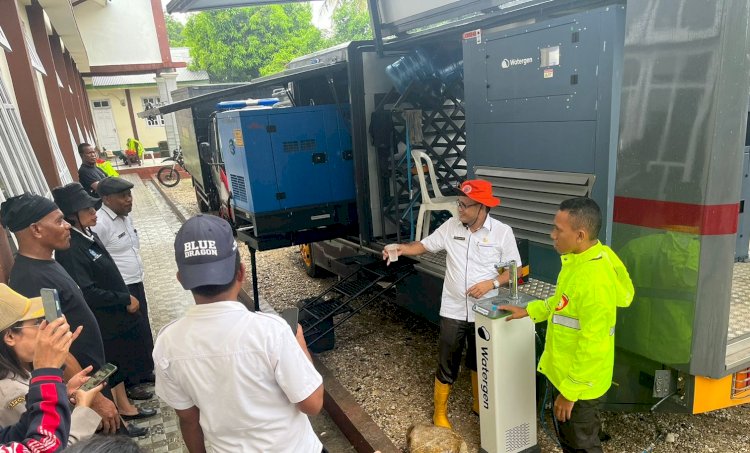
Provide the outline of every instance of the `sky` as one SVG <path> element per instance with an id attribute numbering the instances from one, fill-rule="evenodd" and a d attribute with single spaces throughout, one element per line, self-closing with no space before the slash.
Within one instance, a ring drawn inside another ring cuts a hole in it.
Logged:
<path id="1" fill-rule="evenodd" d="M 313 14 L 313 24 L 320 29 L 330 29 L 331 25 L 331 21 L 330 12 L 325 11 L 323 8 L 323 1 L 313 1 L 309 2 L 312 6 Z M 187 14 L 172 14 L 173 17 L 183 23 L 187 21 Z M 166 11 L 166 7 L 170 0 L 161 0 L 165 11 Z"/>

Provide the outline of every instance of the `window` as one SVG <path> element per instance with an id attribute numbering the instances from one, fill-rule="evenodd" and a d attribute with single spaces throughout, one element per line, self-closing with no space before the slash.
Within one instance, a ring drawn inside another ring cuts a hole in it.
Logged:
<path id="1" fill-rule="evenodd" d="M 3 31 L 1 27 L 0 30 L 0 47 L 4 48 L 7 52 L 12 50 L 8 40 Z"/>
<path id="2" fill-rule="evenodd" d="M 46 76 L 47 75 L 44 67 L 32 41 L 24 28 L 23 33 L 24 39 L 31 61 L 33 68 L 42 74 Z"/>
<path id="3" fill-rule="evenodd" d="M 94 108 L 109 108 L 110 106 L 109 100 L 97 100 L 92 102 Z"/>
<path id="4" fill-rule="evenodd" d="M 160 97 L 143 97 L 142 100 L 143 106 L 143 110 L 148 110 L 156 107 L 160 105 Z M 148 126 L 156 126 L 161 127 L 165 125 L 164 119 L 162 115 L 152 115 L 145 118 L 147 122 Z"/>
<path id="5" fill-rule="evenodd" d="M 50 191 L 22 124 L 20 117 L 15 105 L 12 103 L 3 83 L 0 78 L 0 196 L 6 199 L 12 196 L 19 195 L 24 192 L 29 192 L 44 196 L 50 196 Z"/>

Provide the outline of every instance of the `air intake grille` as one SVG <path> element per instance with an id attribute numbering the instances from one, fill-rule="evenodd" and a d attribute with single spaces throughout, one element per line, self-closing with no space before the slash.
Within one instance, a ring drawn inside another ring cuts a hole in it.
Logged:
<path id="1" fill-rule="evenodd" d="M 317 150 L 317 144 L 315 139 L 306 139 L 299 141 L 287 141 L 282 143 L 284 153 L 285 152 L 311 151 Z"/>
<path id="2" fill-rule="evenodd" d="M 283 142 L 283 151 L 286 152 L 296 152 L 300 150 L 299 143 L 298 141 L 285 141 L 287 142 Z"/>
<path id="3" fill-rule="evenodd" d="M 500 197 L 502 201 L 501 205 L 491 210 L 491 215 L 512 227 L 515 237 L 551 246 L 552 242 L 549 236 L 559 204 L 569 198 L 581 196 L 590 196 L 595 179 L 593 174 L 556 172 L 537 170 L 510 169 L 497 167 L 476 167 L 475 172 L 477 177 L 490 181 L 493 187 L 493 194 Z"/>
<path id="4" fill-rule="evenodd" d="M 506 452 L 514 452 L 523 450 L 530 445 L 530 433 L 529 424 L 526 423 L 507 430 L 505 434 L 506 438 L 505 440 Z"/>
<path id="5" fill-rule="evenodd" d="M 247 191 L 246 187 L 245 178 L 241 176 L 230 174 L 230 182 L 232 191 L 232 195 L 236 201 L 247 202 Z"/>

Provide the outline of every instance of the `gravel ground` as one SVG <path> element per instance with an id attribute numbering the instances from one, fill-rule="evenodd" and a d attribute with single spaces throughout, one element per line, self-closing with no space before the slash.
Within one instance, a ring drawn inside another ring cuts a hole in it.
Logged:
<path id="1" fill-rule="evenodd" d="M 336 330 L 336 349 L 318 355 L 322 362 L 327 366 L 398 447 L 406 452 L 406 431 L 410 425 L 431 420 L 434 369 L 437 352 L 437 327 L 409 313 L 384 298 L 383 302 L 375 303 Z M 660 414 L 656 416 L 662 429 L 670 434 L 667 439 L 652 445 L 655 434 L 653 418 L 646 414 L 603 413 L 605 429 L 613 438 L 604 445 L 607 452 L 642 452 L 650 447 L 652 452 L 708 452 L 712 453 L 735 452 L 750 452 L 750 408 L 746 405 L 700 415 Z M 257 253 L 259 295 L 278 310 L 294 305 L 301 299 L 318 294 L 335 282 L 335 278 L 314 279 L 307 277 L 297 247 Z M 479 447 L 478 419 L 471 411 L 471 392 L 468 372 L 463 370 L 450 396 L 449 415 L 454 428 L 465 440 L 471 452 L 477 452 Z M 189 178 L 167 192 L 183 213 L 189 216 L 198 212 Z M 540 427 L 538 431 L 539 443 L 543 452 L 560 451 Z M 244 261 L 249 268 L 249 251 L 242 247 Z M 251 281 L 245 287 L 251 294 Z"/>

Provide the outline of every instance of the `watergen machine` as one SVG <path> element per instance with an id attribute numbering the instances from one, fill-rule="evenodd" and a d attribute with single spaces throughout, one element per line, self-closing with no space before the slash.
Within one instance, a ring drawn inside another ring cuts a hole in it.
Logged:
<path id="1" fill-rule="evenodd" d="M 537 442 L 535 370 L 535 331 L 533 322 L 529 317 L 505 322 L 509 312 L 499 309 L 499 305 L 512 305 L 525 306 L 534 298 L 517 291 L 517 280 L 512 269 L 510 282 L 514 283 L 510 289 L 500 288 L 497 296 L 477 301 L 473 308 L 476 315 L 475 325 L 478 381 L 479 391 L 481 453 L 501 453 L 540 452 Z"/>

